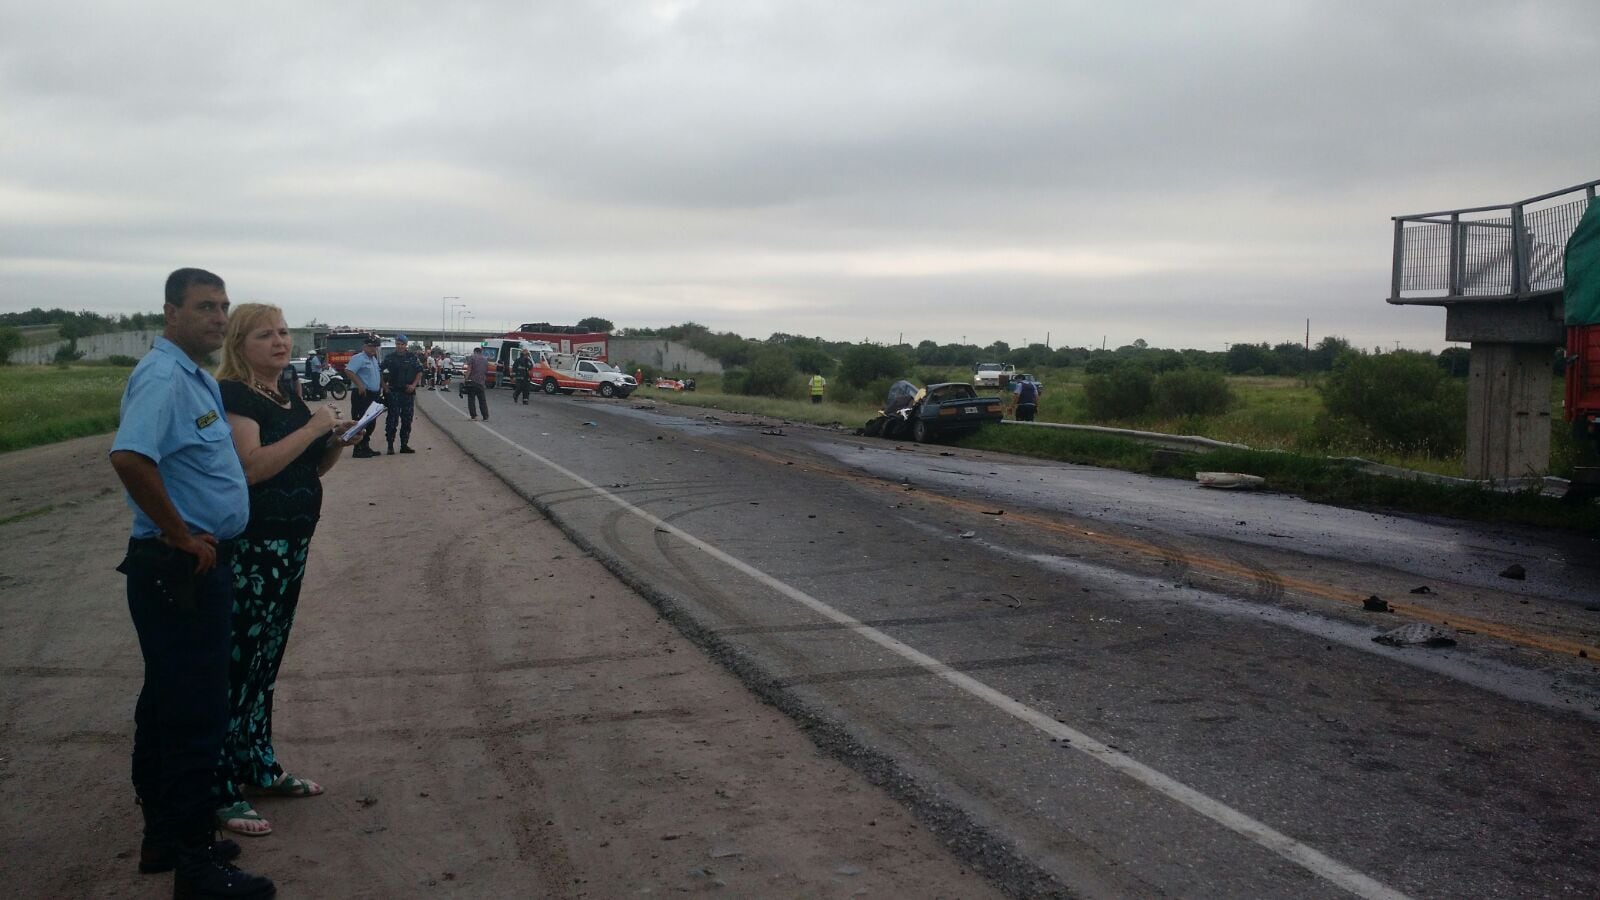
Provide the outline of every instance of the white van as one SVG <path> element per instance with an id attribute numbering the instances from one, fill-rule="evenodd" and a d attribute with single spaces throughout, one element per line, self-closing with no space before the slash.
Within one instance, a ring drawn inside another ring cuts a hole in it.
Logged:
<path id="1" fill-rule="evenodd" d="M 512 361 L 519 355 L 521 350 L 527 349 L 536 361 L 542 353 L 555 353 L 555 348 L 548 341 L 517 338 L 492 338 L 482 342 L 484 354 L 489 364 L 486 383 L 491 388 L 503 385 L 509 386 L 512 382 L 510 375 Z"/>

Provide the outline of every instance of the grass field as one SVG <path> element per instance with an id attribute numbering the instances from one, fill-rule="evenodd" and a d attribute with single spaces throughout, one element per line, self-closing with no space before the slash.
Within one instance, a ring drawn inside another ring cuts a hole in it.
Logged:
<path id="1" fill-rule="evenodd" d="M 3 369 L 5 390 L 0 393 L 0 453 L 115 430 L 121 395 L 132 368 L 101 365 L 74 365 L 63 367 L 53 366 L 9 366 Z"/>

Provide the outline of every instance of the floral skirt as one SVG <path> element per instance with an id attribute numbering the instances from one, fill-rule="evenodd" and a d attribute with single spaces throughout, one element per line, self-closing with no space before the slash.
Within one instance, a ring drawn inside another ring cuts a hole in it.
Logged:
<path id="1" fill-rule="evenodd" d="M 270 786 L 284 773 L 277 761 L 271 739 L 272 709 L 276 679 L 285 651 L 304 576 L 310 538 L 239 540 L 232 562 L 235 586 L 229 678 L 229 717 L 213 791 L 219 809 L 242 800 L 240 785 Z"/>

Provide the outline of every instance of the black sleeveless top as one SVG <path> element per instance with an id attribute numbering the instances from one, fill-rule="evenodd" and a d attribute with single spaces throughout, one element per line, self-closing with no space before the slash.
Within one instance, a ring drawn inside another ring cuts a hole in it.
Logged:
<path id="1" fill-rule="evenodd" d="M 293 538 L 311 537 L 320 517 L 322 490 L 317 469 L 326 448 L 324 441 L 315 441 L 273 477 L 249 486 L 250 506 L 249 522 L 243 536 L 252 539 Z M 305 425 L 310 420 L 310 412 L 301 398 L 290 393 L 290 409 L 284 409 L 240 381 L 227 380 L 219 382 L 225 411 L 255 420 L 259 427 L 262 446 L 278 442 Z"/>

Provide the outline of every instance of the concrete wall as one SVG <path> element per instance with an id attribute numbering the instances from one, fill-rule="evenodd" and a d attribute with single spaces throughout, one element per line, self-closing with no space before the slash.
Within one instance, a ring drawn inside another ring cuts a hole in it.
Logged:
<path id="1" fill-rule="evenodd" d="M 1467 438 L 1465 473 L 1470 478 L 1512 478 L 1544 474 L 1549 467 L 1552 426 L 1550 403 L 1552 372 L 1551 348 L 1534 344 L 1474 343 L 1470 355 Z"/>
<path id="2" fill-rule="evenodd" d="M 610 363 L 627 369 L 630 363 L 648 365 L 671 372 L 721 374 L 724 368 L 718 361 L 685 345 L 667 340 L 650 338 L 613 338 L 609 341 L 608 356 Z"/>
<path id="3" fill-rule="evenodd" d="M 114 355 L 122 355 L 139 359 L 150 349 L 155 338 L 162 333 L 157 330 L 147 330 L 95 335 L 77 339 L 77 349 L 84 354 L 82 358 L 86 360 L 102 360 Z M 12 353 L 11 362 L 15 364 L 47 364 L 53 362 L 57 349 L 70 343 L 66 341 L 56 341 L 50 343 L 20 348 Z"/>

